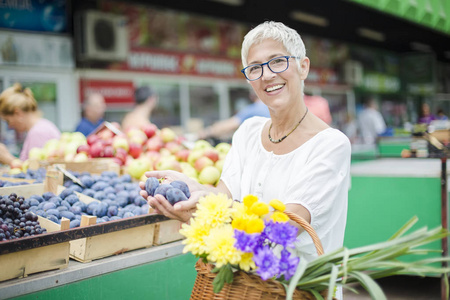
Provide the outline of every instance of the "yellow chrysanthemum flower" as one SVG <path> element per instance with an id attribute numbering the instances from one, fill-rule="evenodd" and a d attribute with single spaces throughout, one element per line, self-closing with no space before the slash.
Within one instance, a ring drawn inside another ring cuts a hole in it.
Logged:
<path id="1" fill-rule="evenodd" d="M 269 213 L 269 206 L 266 204 L 262 202 L 256 202 L 250 207 L 250 211 L 260 217 L 268 213 Z"/>
<path id="2" fill-rule="evenodd" d="M 242 252 L 236 249 L 234 245 L 236 241 L 234 237 L 234 231 L 232 227 L 228 225 L 217 227 L 211 230 L 209 236 L 205 240 L 206 247 L 208 255 L 207 257 L 208 261 L 216 263 L 216 267 L 220 268 L 220 267 L 229 263 L 232 264 L 238 264 L 240 261 Z"/>
<path id="3" fill-rule="evenodd" d="M 186 237 L 182 243 L 186 245 L 183 250 L 183 253 L 191 252 L 195 255 L 201 255 L 206 253 L 206 247 L 205 240 L 210 234 L 211 227 L 204 223 L 191 218 L 190 225 L 186 224 L 183 224 L 179 232 Z"/>
<path id="4" fill-rule="evenodd" d="M 256 218 L 252 218 L 248 220 L 246 225 L 245 232 L 249 234 L 257 233 L 261 233 L 264 229 L 264 222 L 262 219 Z"/>
<path id="5" fill-rule="evenodd" d="M 221 193 L 216 195 L 212 193 L 204 197 L 200 198 L 198 203 L 196 212 L 192 215 L 198 220 L 203 220 L 207 224 L 208 224 L 212 227 L 218 226 L 222 224 L 231 222 L 231 212 L 232 200 L 226 195 Z"/>
<path id="6" fill-rule="evenodd" d="M 233 201 L 232 208 L 232 217 L 233 221 L 235 219 L 242 218 L 242 217 L 247 215 L 247 210 L 245 206 L 242 202 Z"/>
<path id="7" fill-rule="evenodd" d="M 257 196 L 250 194 L 248 195 L 243 198 L 243 202 L 246 207 L 249 208 L 256 202 L 258 201 L 258 200 Z"/>
<path id="8" fill-rule="evenodd" d="M 247 224 L 247 218 L 243 216 L 238 218 L 233 219 L 232 223 L 231 224 L 233 229 L 237 229 L 243 231 L 245 231 Z"/>
<path id="9" fill-rule="evenodd" d="M 285 204 L 281 202 L 281 201 L 277 199 L 274 199 L 270 201 L 269 204 L 272 207 L 276 210 L 279 211 L 284 212 L 286 208 Z"/>
<path id="10" fill-rule="evenodd" d="M 256 266 L 254 261 L 253 260 L 253 253 L 249 252 L 251 253 L 244 253 L 241 255 L 241 259 L 239 263 L 240 270 L 241 269 L 245 271 L 248 272 L 252 269 L 252 270 L 256 269 Z"/>
<path id="11" fill-rule="evenodd" d="M 271 216 L 270 218 L 274 221 L 277 222 L 286 222 L 290 220 L 288 216 L 284 213 L 279 211 L 275 211 Z"/>

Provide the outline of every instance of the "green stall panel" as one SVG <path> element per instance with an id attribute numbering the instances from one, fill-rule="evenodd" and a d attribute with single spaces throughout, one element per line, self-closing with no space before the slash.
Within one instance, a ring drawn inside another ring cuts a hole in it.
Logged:
<path id="1" fill-rule="evenodd" d="M 189 299 L 194 283 L 196 276 L 195 263 L 198 259 L 189 253 L 185 255 L 181 255 L 136 267 L 129 268 L 76 282 L 30 294 L 14 298 L 18 300 L 44 299 L 48 300 L 71 299 L 106 299 L 110 300 L 137 299 L 158 300 Z"/>
<path id="2" fill-rule="evenodd" d="M 386 177 L 352 176 L 352 184 L 349 194 L 347 223 L 344 244 L 348 248 L 354 248 L 384 241 L 388 239 L 409 220 L 416 215 L 419 220 L 411 230 L 415 230 L 426 226 L 431 229 L 441 225 L 441 199 L 440 178 L 402 177 Z M 441 241 L 427 245 L 427 248 L 441 250 Z M 427 257 L 434 257 L 441 254 L 431 254 Z"/>

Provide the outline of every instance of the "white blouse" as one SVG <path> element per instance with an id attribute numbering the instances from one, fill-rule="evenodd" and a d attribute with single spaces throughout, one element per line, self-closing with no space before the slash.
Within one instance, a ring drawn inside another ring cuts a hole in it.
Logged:
<path id="1" fill-rule="evenodd" d="M 350 170 L 351 148 L 349 140 L 341 131 L 332 128 L 324 129 L 298 148 L 287 154 L 279 155 L 266 151 L 261 142 L 261 135 L 264 125 L 270 119 L 261 117 L 254 117 L 245 121 L 235 133 L 232 140 L 232 146 L 226 158 L 221 178 L 232 194 L 233 199 L 242 201 L 243 197 L 249 194 L 257 195 L 259 200 L 267 203 L 273 199 L 278 199 L 286 204 L 291 203 L 302 204 L 310 213 L 312 226 L 318 234 L 326 253 L 341 247 L 343 243 L 347 213 L 348 190 L 350 186 Z M 316 250 L 307 232 L 303 232 L 297 240 L 301 255 L 308 261 L 317 257 Z"/>

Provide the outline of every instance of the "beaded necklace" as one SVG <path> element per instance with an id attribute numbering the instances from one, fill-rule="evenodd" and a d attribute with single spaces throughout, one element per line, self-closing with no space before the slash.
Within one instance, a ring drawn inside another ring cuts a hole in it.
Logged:
<path id="1" fill-rule="evenodd" d="M 281 142 L 291 134 L 300 124 L 304 119 L 305 118 L 307 113 L 308 113 L 308 108 L 306 108 L 306 112 L 305 113 L 301 119 L 290 132 L 281 138 L 277 140 L 272 139 L 270 133 L 272 126 L 272 122 L 270 125 L 268 133 L 269 140 L 273 143 L 279 143 Z"/>

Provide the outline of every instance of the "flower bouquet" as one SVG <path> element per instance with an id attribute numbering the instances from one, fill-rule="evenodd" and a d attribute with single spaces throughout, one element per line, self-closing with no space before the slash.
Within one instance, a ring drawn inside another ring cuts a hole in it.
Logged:
<path id="1" fill-rule="evenodd" d="M 374 279 L 400 274 L 432 275 L 449 273 L 450 269 L 446 267 L 435 267 L 436 263 L 448 262 L 448 257 L 431 258 L 407 262 L 397 260 L 399 256 L 425 254 L 432 251 L 419 247 L 449 235 L 447 230 L 440 228 L 431 230 L 421 229 L 407 235 L 405 233 L 416 223 L 417 217 L 412 219 L 387 241 L 355 249 L 341 248 L 329 253 L 324 254 L 318 237 L 307 222 L 295 214 L 285 211 L 285 206 L 281 201 L 274 199 L 268 205 L 259 201 L 255 195 L 247 195 L 242 202 L 233 201 L 223 194 L 211 194 L 199 200 L 196 211 L 188 224 L 183 225 L 180 233 L 186 237 L 184 252 L 191 252 L 199 258 L 196 265 L 197 276 L 190 299 L 299 299 L 303 300 L 332 298 L 337 285 L 351 289 L 350 283 L 359 282 L 374 299 L 387 299 Z M 289 220 L 293 221 L 305 229 L 312 237 L 319 257 L 309 262 L 303 259 L 296 249 L 298 229 Z"/>

